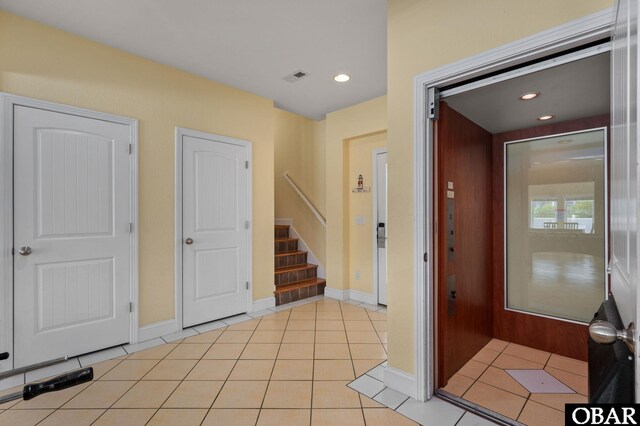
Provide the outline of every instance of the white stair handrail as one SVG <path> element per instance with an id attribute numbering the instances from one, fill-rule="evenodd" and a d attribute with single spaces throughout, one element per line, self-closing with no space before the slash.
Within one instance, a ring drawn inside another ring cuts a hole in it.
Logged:
<path id="1" fill-rule="evenodd" d="M 291 178 L 286 170 L 283 174 L 283 176 L 285 179 L 310 209 L 315 216 L 326 229 L 326 220 L 318 210 L 311 202 L 306 196 L 295 182 Z"/>

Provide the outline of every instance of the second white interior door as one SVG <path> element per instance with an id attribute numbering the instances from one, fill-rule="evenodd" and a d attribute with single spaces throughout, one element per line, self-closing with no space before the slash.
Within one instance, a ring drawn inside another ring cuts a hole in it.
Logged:
<path id="1" fill-rule="evenodd" d="M 249 214 L 249 171 L 248 167 L 249 143 L 200 133 L 197 137 L 182 134 L 183 171 L 183 229 L 182 242 L 183 264 L 183 328 L 247 311 L 248 298 L 250 233 Z"/>

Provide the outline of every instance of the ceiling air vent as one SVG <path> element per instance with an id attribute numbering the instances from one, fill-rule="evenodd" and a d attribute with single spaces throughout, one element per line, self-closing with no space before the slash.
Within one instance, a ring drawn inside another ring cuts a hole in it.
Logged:
<path id="1" fill-rule="evenodd" d="M 301 70 L 300 70 L 284 77 L 284 80 L 291 83 L 298 81 L 303 78 L 308 76 L 308 73 L 305 72 Z"/>

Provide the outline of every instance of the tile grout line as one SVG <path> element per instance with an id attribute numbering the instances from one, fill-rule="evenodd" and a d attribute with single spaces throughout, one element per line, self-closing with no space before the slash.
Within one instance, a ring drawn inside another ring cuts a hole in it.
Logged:
<path id="1" fill-rule="evenodd" d="M 264 405 L 265 400 L 270 387 L 271 381 L 277 360 L 277 357 L 280 351 L 286 332 L 290 319 L 293 309 L 292 307 L 289 311 L 282 336 L 280 339 L 279 345 L 269 378 L 267 382 L 267 386 L 261 402 L 260 406 L 258 410 L 258 415 L 256 418 L 256 425 L 260 418 Z M 248 341 L 247 344 L 248 346 Z"/>
<path id="2" fill-rule="evenodd" d="M 212 401 L 210 406 L 202 420 L 200 424 L 204 422 L 213 408 L 213 406 L 215 403 L 226 384 L 228 382 L 231 375 L 242 355 L 246 349 L 250 341 L 262 320 L 262 317 L 260 317 L 256 326 L 252 331 L 251 335 L 244 344 L 244 346 L 242 350 L 235 361 L 236 361 L 233 366 L 229 371 L 220 389 Z M 221 334 L 216 340 L 217 341 L 228 329 L 232 325 L 228 325 Z M 233 325 L 239 324 L 256 319 L 256 318 L 251 317 L 251 320 L 242 321 Z M 219 344 L 224 344 L 223 342 Z M 213 347 L 213 344 L 210 346 Z"/>
<path id="3" fill-rule="evenodd" d="M 180 340 L 173 349 L 172 349 L 151 368 L 148 372 L 143 375 L 140 379 L 136 380 L 136 383 L 112 403 L 110 406 L 96 421 L 109 410 L 113 408 L 116 403 L 120 400 L 134 387 L 138 384 L 143 381 L 144 377 L 148 374 L 159 365 L 162 361 L 167 360 L 167 357 L 174 351 L 183 343 L 185 339 L 178 339 Z M 164 404 L 171 396 L 184 380 L 183 378 L 169 395 L 165 399 L 154 412 L 145 423 L 145 425 L 149 423 L 155 416 L 159 411 Z M 183 377 L 186 377 L 195 367 L 199 361 L 189 370 L 189 372 Z M 224 327 L 223 334 L 226 329 L 226 327 Z M 165 344 L 170 344 L 169 342 L 165 342 Z M 193 337 L 192 335 L 188 337 Z M 215 340 L 217 340 L 220 336 Z M 147 348 L 152 349 L 153 348 Z"/>
<path id="4" fill-rule="evenodd" d="M 317 302 L 314 302 L 315 306 L 314 323 L 314 339 L 312 355 L 312 366 L 311 385 L 311 389 L 310 412 L 310 426 L 313 419 L 313 399 L 314 395 L 315 375 L 315 366 L 316 362 L 315 355 L 315 348 L 317 336 L 318 306 Z"/>
<path id="5" fill-rule="evenodd" d="M 197 361 L 179 382 L 177 386 L 174 389 L 160 405 L 154 414 L 152 415 L 147 423 L 148 424 L 157 414 L 163 406 L 167 402 L 180 386 L 184 383 L 186 378 L 200 362 L 215 343 L 222 335 L 227 330 L 229 326 L 226 326 L 222 331 L 214 340 L 209 346 L 203 353 L 202 355 Z M 180 345 L 185 344 L 189 344 L 185 342 L 188 337 L 181 341 L 178 345 L 165 356 L 164 360 L 173 352 L 177 350 Z M 204 421 L 210 410 L 211 406 L 210 406 L 202 420 L 200 424 Z M 199 334 L 195 335 L 197 336 L 201 334 L 205 334 L 217 330 L 212 330 L 208 332 L 201 333 L 194 329 Z M 218 392 L 218 394 L 222 390 L 222 386 Z M 211 404 L 213 406 L 213 400 Z M 196 337 L 194 336 L 188 336 L 191 337 Z"/>
<path id="6" fill-rule="evenodd" d="M 160 405 L 154 412 L 154 413 L 145 424 L 149 423 L 162 407 L 175 392 L 177 389 L 185 380 L 184 380 L 191 372 L 208 351 L 207 349 L 202 356 L 187 373 L 179 383 L 174 389 Z M 162 358 L 140 379 L 136 381 L 136 384 L 143 381 L 144 377 L 148 374 L 162 362 L 162 361 L 167 360 L 167 357 L 176 350 L 180 345 L 185 344 L 185 340 L 190 337 L 194 337 L 201 334 L 207 334 L 205 333 L 201 333 L 195 330 L 198 334 L 181 339 L 177 344 L 176 342 L 176 347 L 171 350 Z M 210 345 L 209 350 L 227 329 L 229 327 L 228 325 L 224 327 L 221 327 L 222 331 L 218 337 Z M 127 391 L 108 408 L 110 409 L 129 391 Z M 164 344 L 172 344 L 176 341 L 169 342 Z M 210 330 L 215 331 L 220 329 Z M 147 348 L 152 349 L 153 348 Z"/>
<path id="7" fill-rule="evenodd" d="M 245 344 L 242 350 L 238 356 L 234 365 L 230 370 L 227 376 L 219 390 L 216 395 L 213 399 L 205 415 L 200 423 L 201 426 L 209 415 L 215 403 L 226 384 L 230 376 L 237 365 L 237 363 L 241 358 L 242 354 L 246 349 L 253 335 L 262 321 L 262 317 L 261 317 L 251 335 Z M 228 330 L 229 326 L 227 326 L 216 340 L 209 349 L 211 349 L 217 340 Z M 208 351 L 204 353 L 206 354 Z"/>
<path id="8" fill-rule="evenodd" d="M 91 424 L 93 424 L 99 420 L 104 414 L 108 412 L 111 407 L 126 394 L 141 380 L 131 380 L 136 382 L 130 387 L 118 398 L 108 407 L 105 409 L 104 409 L 103 413 L 94 420 Z M 119 362 L 97 379 L 96 380 L 95 379 L 96 383 L 101 380 L 99 379 L 103 377 L 109 372 L 122 363 L 122 361 L 126 360 L 126 358 Z M 77 396 L 81 395 L 80 394 L 88 389 L 88 387 L 81 392 L 76 395 Z M 149 371 L 154 368 L 160 362 L 158 361 Z M 70 399 L 67 403 L 71 401 Z"/>
<path id="9" fill-rule="evenodd" d="M 342 325 L 345 331 L 345 337 L 347 341 L 347 346 L 354 375 L 355 378 L 356 376 L 355 366 L 354 362 L 350 344 L 349 335 L 347 332 L 345 320 L 344 316 L 344 312 L 342 310 L 342 304 L 343 303 L 339 302 L 339 306 L 342 319 Z M 362 402 L 361 394 L 358 395 L 358 400 L 360 407 L 360 411 L 363 419 L 366 426 L 366 419 Z M 348 386 L 349 382 L 344 386 Z M 367 318 L 369 318 L 368 316 L 367 314 Z M 373 328 L 373 324 L 372 325 Z"/>

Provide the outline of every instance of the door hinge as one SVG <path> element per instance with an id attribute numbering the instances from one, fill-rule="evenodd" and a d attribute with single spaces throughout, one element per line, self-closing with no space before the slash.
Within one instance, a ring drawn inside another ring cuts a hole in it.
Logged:
<path id="1" fill-rule="evenodd" d="M 423 256 L 423 258 L 424 262 L 428 262 L 428 253 L 425 252 Z"/>
<path id="2" fill-rule="evenodd" d="M 131 142 L 129 145 L 129 154 L 132 154 L 133 152 L 133 148 Z"/>
<path id="3" fill-rule="evenodd" d="M 439 99 L 440 101 L 439 89 L 435 87 L 429 87 L 427 93 L 427 118 L 430 119 L 437 120 L 439 112 Z"/>
<path id="4" fill-rule="evenodd" d="M 129 304 L 129 312 L 132 313 L 134 312 L 134 304 L 135 303 L 131 302 Z"/>
<path id="5" fill-rule="evenodd" d="M 13 247 L 11 250 L 11 254 L 12 256 L 15 255 L 15 251 Z"/>
<path id="6" fill-rule="evenodd" d="M 248 229 L 250 228 L 250 223 L 249 221 L 245 221 L 245 229 L 249 230 Z"/>
<path id="7" fill-rule="evenodd" d="M 250 284 L 249 286 L 249 281 L 247 281 L 246 284 L 246 289 L 249 290 Z"/>
<path id="8" fill-rule="evenodd" d="M 249 161 L 245 161 L 245 168 L 248 169 L 249 169 Z"/>
<path id="9" fill-rule="evenodd" d="M 134 225 L 131 221 L 129 224 L 129 232 L 132 233 L 133 233 L 134 229 Z"/>

